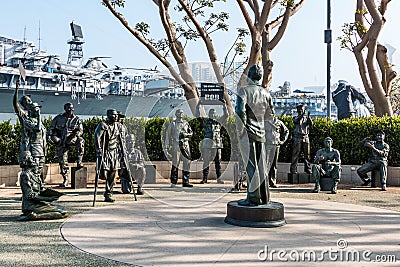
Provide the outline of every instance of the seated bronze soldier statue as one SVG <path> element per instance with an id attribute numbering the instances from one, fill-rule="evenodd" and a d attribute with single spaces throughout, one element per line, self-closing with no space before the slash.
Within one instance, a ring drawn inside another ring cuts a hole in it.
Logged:
<path id="1" fill-rule="evenodd" d="M 119 176 L 121 177 L 121 188 L 122 192 L 126 194 L 132 192 L 133 188 L 133 180 L 135 180 L 138 186 L 137 191 L 137 195 L 143 195 L 143 185 L 146 177 L 145 164 L 143 155 L 141 151 L 135 147 L 135 136 L 132 134 L 128 134 L 126 137 L 126 156 L 128 163 L 130 172 L 129 173 L 125 166 L 121 168 L 121 172 Z"/>
<path id="2" fill-rule="evenodd" d="M 318 150 L 315 156 L 314 161 L 312 165 L 312 175 L 315 180 L 315 187 L 312 192 L 316 193 L 319 192 L 321 179 L 323 177 L 328 177 L 333 179 L 333 184 L 331 190 L 332 195 L 337 193 L 337 186 L 340 179 L 341 171 L 341 163 L 340 154 L 338 150 L 332 148 L 333 141 L 330 137 L 326 137 L 324 141 L 324 148 Z"/>
<path id="3" fill-rule="evenodd" d="M 22 210 L 23 214 L 17 219 L 21 221 L 36 220 L 44 220 L 64 218 L 68 216 L 68 212 L 61 207 L 50 202 L 56 201 L 62 194 L 54 190 L 49 189 L 43 190 L 42 184 L 39 176 L 37 176 L 35 172 L 36 164 L 29 151 L 23 151 L 20 155 L 20 165 L 22 169 L 20 176 L 20 184 L 22 192 Z"/>
<path id="4" fill-rule="evenodd" d="M 371 141 L 368 137 L 363 139 L 360 143 L 360 145 L 367 147 L 371 149 L 371 155 L 367 163 L 366 163 L 357 169 L 357 173 L 363 182 L 363 186 L 368 185 L 371 181 L 367 173 L 371 171 L 378 170 L 380 173 L 381 183 L 381 187 L 382 191 L 386 191 L 387 166 L 387 159 L 389 152 L 389 145 L 384 142 L 385 133 L 381 130 L 376 133 L 375 141 Z"/>

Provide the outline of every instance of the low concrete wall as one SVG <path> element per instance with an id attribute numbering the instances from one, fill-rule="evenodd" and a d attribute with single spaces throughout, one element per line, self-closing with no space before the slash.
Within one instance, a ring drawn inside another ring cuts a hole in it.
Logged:
<path id="1" fill-rule="evenodd" d="M 164 161 L 157 161 L 155 162 L 146 162 L 146 165 L 155 166 L 156 170 L 154 179 L 148 176 L 148 181 L 152 181 L 158 183 L 169 183 L 171 163 Z M 18 174 L 21 170 L 18 165 L 13 165 L 9 166 L 0 166 L 0 185 L 4 184 L 6 186 L 15 186 L 18 179 Z M 46 183 L 51 184 L 58 184 L 62 182 L 62 177 L 59 173 L 59 167 L 58 162 L 54 164 L 45 164 L 43 172 L 45 177 Z M 356 172 L 360 165 L 343 165 L 341 183 L 360 184 L 362 183 Z M 388 186 L 400 186 L 400 167 L 388 167 Z M 202 179 L 202 161 L 194 161 L 191 165 L 191 170 L 190 179 L 195 181 Z M 234 166 L 234 162 L 222 162 L 222 179 L 227 180 L 233 180 Z M 289 173 L 290 163 L 278 163 L 278 169 L 277 178 L 281 181 L 287 181 L 287 174 Z M 83 164 L 88 168 L 88 183 L 94 183 L 95 175 L 95 163 L 89 162 Z M 213 163 L 210 167 L 209 180 L 216 179 L 215 167 Z M 300 162 L 297 170 L 303 171 L 304 165 Z M 76 166 L 77 165 L 71 162 L 70 167 Z M 179 180 L 182 174 L 179 170 Z M 101 184 L 104 181 L 100 181 Z"/>

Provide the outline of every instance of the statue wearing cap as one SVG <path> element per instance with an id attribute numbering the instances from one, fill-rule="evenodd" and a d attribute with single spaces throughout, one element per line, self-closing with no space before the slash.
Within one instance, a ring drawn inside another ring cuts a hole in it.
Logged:
<path id="1" fill-rule="evenodd" d="M 292 159 L 290 167 L 290 173 L 294 174 L 297 173 L 297 166 L 299 159 L 301 151 L 303 152 L 305 160 L 304 171 L 309 174 L 311 173 L 310 156 L 309 127 L 313 125 L 313 121 L 311 120 L 309 111 L 306 115 L 305 106 L 301 104 L 297 106 L 297 115 L 292 119 L 295 125 L 294 134 L 294 139 L 292 155 Z"/>
<path id="2" fill-rule="evenodd" d="M 181 161 L 183 162 L 182 177 L 182 187 L 194 187 L 189 181 L 191 160 L 191 154 L 190 150 L 189 139 L 193 134 L 193 132 L 189 124 L 183 117 L 184 114 L 182 109 L 177 109 L 175 113 L 176 118 L 168 125 L 164 142 L 164 152 L 168 159 L 172 161 L 171 171 L 170 175 L 171 187 L 175 187 L 177 183 L 178 179 L 178 168 Z"/>
<path id="3" fill-rule="evenodd" d="M 350 85 L 347 81 L 343 80 L 338 80 L 338 86 L 336 90 L 332 92 L 333 101 L 337 107 L 338 111 L 337 115 L 339 120 L 352 117 L 355 117 L 356 113 L 356 108 L 355 110 L 354 102 L 357 100 L 362 104 L 366 103 L 366 97 L 360 93 L 354 86 Z"/>
<path id="4" fill-rule="evenodd" d="M 320 191 L 320 185 L 321 177 L 328 177 L 333 179 L 333 185 L 330 191 L 334 194 L 338 193 L 337 192 L 337 185 L 340 180 L 341 170 L 341 163 L 340 154 L 337 149 L 332 148 L 333 141 L 331 137 L 326 137 L 324 141 L 324 148 L 318 150 L 315 156 L 312 166 L 312 175 L 315 180 L 315 187 L 312 192 L 316 193 Z"/>
<path id="5" fill-rule="evenodd" d="M 30 151 L 22 151 L 19 158 L 19 163 L 22 169 L 20 176 L 20 183 L 22 194 L 22 210 L 23 214 L 17 219 L 21 221 L 58 219 L 68 217 L 68 212 L 59 206 L 51 203 L 59 198 L 62 194 L 56 191 L 48 189 L 44 190 L 41 181 L 35 172 L 36 161 L 32 157 Z"/>
<path id="6" fill-rule="evenodd" d="M 386 191 L 387 167 L 388 162 L 387 158 L 389 153 L 389 145 L 384 141 L 385 137 L 385 133 L 381 130 L 378 130 L 375 136 L 375 141 L 371 141 L 369 137 L 363 139 L 359 144 L 370 149 L 371 153 L 370 157 L 366 163 L 357 169 L 357 173 L 363 182 L 363 187 L 371 183 L 371 179 L 369 178 L 367 173 L 375 170 L 379 171 L 381 180 L 381 187 L 382 191 Z"/>
<path id="7" fill-rule="evenodd" d="M 60 168 L 60 172 L 63 177 L 63 183 L 59 185 L 62 187 L 68 187 L 68 174 L 69 170 L 68 165 L 68 153 L 70 148 L 74 146 L 76 147 L 77 159 L 77 167 L 83 167 L 82 160 L 84 152 L 84 140 L 82 136 L 83 132 L 83 125 L 82 121 L 79 117 L 74 114 L 74 108 L 73 104 L 68 102 L 69 103 L 64 104 L 64 110 L 65 112 L 58 115 L 53 119 L 50 125 L 48 133 L 48 139 L 49 143 L 56 145 L 56 150 L 59 162 Z"/>
<path id="8" fill-rule="evenodd" d="M 19 79 L 16 84 L 16 87 L 13 98 L 13 107 L 16 114 L 19 120 L 19 122 L 22 126 L 24 119 L 28 118 L 28 111 L 32 103 L 32 101 L 30 97 L 30 95 L 23 95 L 18 101 L 18 92 L 20 85 Z M 20 148 L 20 152 L 26 151 L 29 141 L 29 139 L 26 132 L 24 128 L 22 127 L 21 135 Z"/>
<path id="9" fill-rule="evenodd" d="M 238 117 L 237 122 L 237 127 L 239 140 L 239 144 L 243 165 L 246 166 L 247 180 L 247 195 L 246 199 L 239 200 L 237 205 L 246 206 L 255 206 L 263 204 L 269 204 L 270 200 L 270 196 L 268 182 L 268 168 L 272 160 L 273 154 L 269 156 L 266 152 L 265 122 L 273 120 L 274 111 L 271 97 L 267 90 L 258 84 L 262 77 L 262 70 L 257 64 L 250 67 L 247 75 L 248 79 L 248 85 L 239 88 L 235 111 Z"/>
<path id="10" fill-rule="evenodd" d="M 42 123 L 40 111 L 41 106 L 37 103 L 32 103 L 29 105 L 28 116 L 22 119 L 22 131 L 24 132 L 26 140 L 26 145 L 25 150 L 30 152 L 33 159 L 34 159 L 36 168 L 35 173 L 41 180 L 43 184 L 45 183 L 42 174 L 43 165 L 45 161 L 46 149 L 47 149 L 46 136 L 46 130 Z"/>
<path id="11" fill-rule="evenodd" d="M 115 202 L 112 197 L 115 177 L 121 167 L 120 164 L 121 153 L 125 153 L 123 139 L 124 141 L 124 134 L 121 125 L 118 121 L 119 117 L 118 113 L 116 109 L 109 109 L 107 112 L 107 120 L 98 124 L 95 130 L 94 137 L 94 143 L 98 165 L 96 165 L 99 178 L 106 181 L 106 186 L 104 196 L 105 197 L 104 202 Z"/>

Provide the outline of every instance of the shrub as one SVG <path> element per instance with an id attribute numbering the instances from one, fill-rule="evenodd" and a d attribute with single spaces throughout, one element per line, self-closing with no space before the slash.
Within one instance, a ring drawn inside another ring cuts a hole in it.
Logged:
<path id="1" fill-rule="evenodd" d="M 334 122 L 325 118 L 314 118 L 314 125 L 310 129 L 311 157 L 313 158 L 317 150 L 324 146 L 323 142 L 325 137 L 330 136 L 333 140 L 333 147 L 340 151 L 343 164 L 363 164 L 368 160 L 370 150 L 359 146 L 359 142 L 366 137 L 374 138 L 375 132 L 382 129 L 386 134 L 385 141 L 390 145 L 390 151 L 388 159 L 390 166 L 400 166 L 400 147 L 396 146 L 396 140 L 400 140 L 400 118 L 396 117 L 370 118 L 353 118 Z M 147 159 L 156 161 L 165 159 L 163 151 L 163 143 L 166 127 L 172 118 L 163 118 L 157 117 L 152 119 L 125 118 L 124 122 L 129 133 L 135 134 L 137 143 L 145 153 Z M 0 122 L 0 165 L 17 165 L 18 161 L 21 124 L 12 125 L 9 121 Z M 235 118 L 231 115 L 222 129 L 222 133 L 224 147 L 222 151 L 222 161 L 235 160 L 239 154 L 236 133 Z M 95 162 L 94 137 L 94 132 L 97 125 L 103 119 L 94 117 L 83 121 L 85 145 L 84 161 Z M 199 145 L 204 135 L 200 120 L 186 117 L 194 133 L 190 141 L 192 159 L 200 159 Z M 280 118 L 290 130 L 289 140 L 281 147 L 279 161 L 284 162 L 291 162 L 294 126 L 292 117 L 285 116 Z M 46 163 L 57 162 L 55 146 L 49 145 L 47 150 Z M 43 119 L 43 124 L 48 128 L 52 118 Z M 69 162 L 76 161 L 76 155 L 72 152 L 69 156 Z"/>

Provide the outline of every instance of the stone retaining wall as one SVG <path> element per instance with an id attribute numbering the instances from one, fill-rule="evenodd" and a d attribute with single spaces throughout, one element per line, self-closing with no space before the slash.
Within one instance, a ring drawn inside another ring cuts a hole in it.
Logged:
<path id="1" fill-rule="evenodd" d="M 159 161 L 155 162 L 146 162 L 148 170 L 154 166 L 156 167 L 155 171 L 148 171 L 148 182 L 155 183 L 169 183 L 170 169 L 171 166 L 169 162 L 163 161 Z M 16 186 L 18 174 L 21 170 L 18 165 L 13 165 L 9 166 L 0 166 L 0 185 L 11 186 Z M 359 184 L 362 183 L 356 172 L 356 170 L 360 165 L 343 165 L 341 183 Z M 62 182 L 62 178 L 59 172 L 59 166 L 56 162 L 55 164 L 45 164 L 44 169 L 44 173 L 47 184 L 58 184 Z M 400 167 L 388 167 L 388 186 L 400 186 Z M 198 161 L 193 161 L 191 167 L 190 179 L 196 182 L 202 178 L 202 162 Z M 233 180 L 234 166 L 234 162 L 222 162 L 222 179 L 227 180 Z M 277 178 L 281 181 L 287 181 L 287 175 L 289 171 L 290 163 L 279 163 Z M 88 183 L 94 183 L 95 175 L 95 163 L 83 163 L 88 169 Z M 215 168 L 213 163 L 210 168 L 209 179 L 211 182 L 216 179 Z M 299 164 L 298 168 L 299 172 L 303 170 L 303 164 Z M 180 170 L 179 175 L 180 180 L 182 174 Z M 152 173 L 155 174 L 155 177 L 150 177 Z M 70 166 L 76 166 L 72 162 Z M 104 181 L 100 181 L 101 184 Z"/>

